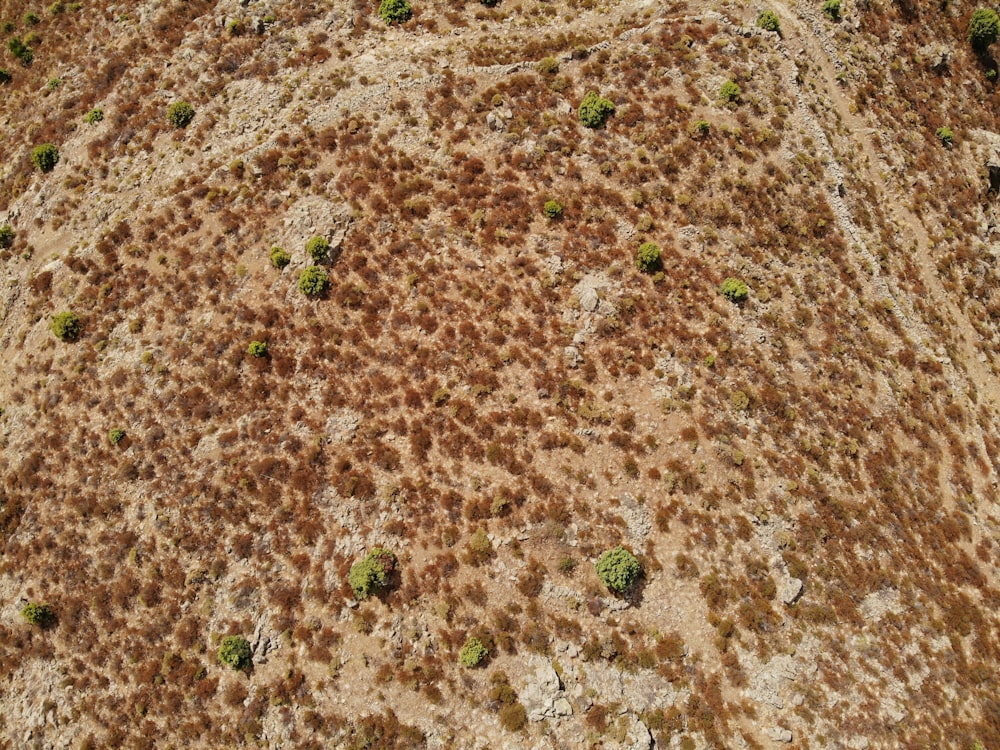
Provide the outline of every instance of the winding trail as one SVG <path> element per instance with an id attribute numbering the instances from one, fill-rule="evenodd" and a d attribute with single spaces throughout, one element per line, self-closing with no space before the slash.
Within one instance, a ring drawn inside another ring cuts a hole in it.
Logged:
<path id="1" fill-rule="evenodd" d="M 869 135 L 876 130 L 854 111 L 838 80 L 838 75 L 845 69 L 816 19 L 804 18 L 795 10 L 792 0 L 778 0 L 775 4 L 781 21 L 783 50 L 786 56 L 794 64 L 793 48 L 801 47 L 814 67 L 816 92 L 827 100 L 849 134 L 854 169 L 877 191 L 881 207 L 893 225 L 903 247 L 912 249 L 912 259 L 931 304 L 951 331 L 951 339 L 959 359 L 957 363 L 928 349 L 927 342 L 935 340 L 922 317 L 914 311 L 906 293 L 890 288 L 891 280 L 879 276 L 877 260 L 862 237 L 861 230 L 851 222 L 846 232 L 856 243 L 872 273 L 876 287 L 887 292 L 915 346 L 926 355 L 935 358 L 951 371 L 949 379 L 953 388 L 964 380 L 970 383 L 986 403 L 996 407 L 1000 393 L 1000 380 L 969 335 L 971 328 L 966 316 L 939 278 L 931 251 L 932 243 L 921 221 L 907 206 L 903 190 L 889 184 L 878 168 L 881 161 Z M 829 198 L 839 216 L 848 209 L 837 189 L 841 170 L 830 148 L 828 169 L 836 177 Z M 809 96 L 808 87 L 798 84 L 797 93 L 800 98 Z M 826 133 L 817 117 L 813 117 L 820 129 Z"/>

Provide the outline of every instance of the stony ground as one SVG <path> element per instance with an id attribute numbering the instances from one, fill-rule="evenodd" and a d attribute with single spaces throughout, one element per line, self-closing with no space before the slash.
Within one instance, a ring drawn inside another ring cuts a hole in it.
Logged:
<path id="1" fill-rule="evenodd" d="M 417 4 L 411 21 L 387 28 L 371 3 L 190 0 L 101 7 L 0 2 L 0 23 L 35 52 L 29 67 L 7 54 L 0 117 L 0 219 L 14 234 L 0 253 L 0 480 L 0 747 L 542 748 L 989 747 L 1000 743 L 997 679 L 998 467 L 995 175 L 1000 175 L 1000 125 L 990 57 L 973 55 L 965 36 L 971 7 L 844 2 L 837 21 L 812 4 L 526 2 Z M 350 567 L 375 546 L 393 550 L 399 566 L 379 595 L 359 601 L 347 581 Z M 624 595 L 607 590 L 593 564 L 617 544 L 637 554 L 644 574 Z M 329 289 L 310 300 L 297 287 L 313 235 L 330 240 Z M 584 128 L 577 109 L 588 90 L 609 98 L 617 110 L 602 129 Z M 234 672 L 216 658 L 224 635 L 247 638 L 252 664 Z M 53 315 L 74 311 L 83 329 L 74 342 L 52 336 Z M 32 167 L 31 148 L 48 141 L 59 148 L 60 162 L 47 174 Z M 634 261 L 642 242 L 660 246 L 662 267 L 643 274 Z M 477 668 L 461 666 L 459 653 L 472 636 L 490 652 Z M 27 602 L 48 603 L 55 619 L 44 628 L 23 620 Z M 187 128 L 172 128 L 166 110 L 182 98 L 196 109 Z M 748 298 L 735 304 L 718 292 L 727 277 L 746 282 Z M 780 34 L 756 26 L 763 9 L 778 14 Z M 726 80 L 741 88 L 735 102 L 719 98 Z M 284 269 L 269 260 L 275 245 L 291 255 Z M 252 341 L 267 342 L 267 357 L 247 353 Z"/>

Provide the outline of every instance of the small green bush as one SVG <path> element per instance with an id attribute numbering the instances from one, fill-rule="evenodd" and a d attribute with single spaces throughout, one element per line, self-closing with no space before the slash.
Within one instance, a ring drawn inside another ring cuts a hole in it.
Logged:
<path id="1" fill-rule="evenodd" d="M 69 342 L 76 340 L 82 331 L 82 326 L 79 316 L 70 311 L 64 311 L 54 315 L 49 327 L 53 333 L 60 341 Z"/>
<path id="2" fill-rule="evenodd" d="M 60 155 L 56 146 L 50 143 L 46 143 L 35 147 L 31 153 L 31 160 L 35 167 L 44 173 L 50 172 L 56 165 L 60 159 Z"/>
<path id="3" fill-rule="evenodd" d="M 756 24 L 760 28 L 767 31 L 780 33 L 780 21 L 776 13 L 770 10 L 765 10 L 759 14 Z"/>
<path id="4" fill-rule="evenodd" d="M 731 103 L 736 103 L 739 101 L 742 91 L 738 84 L 730 80 L 725 81 L 720 88 L 719 96 L 724 102 Z"/>
<path id="5" fill-rule="evenodd" d="M 543 75 L 554 75 L 559 72 L 559 63 L 557 59 L 553 57 L 545 57 L 536 64 L 536 71 Z"/>
<path id="6" fill-rule="evenodd" d="M 349 572 L 348 581 L 357 599 L 361 600 L 367 598 L 385 586 L 389 576 L 396 566 L 397 559 L 394 553 L 386 548 L 376 547 L 371 550 L 363 559 L 353 565 Z"/>
<path id="7" fill-rule="evenodd" d="M 108 436 L 109 442 L 113 445 L 118 445 L 123 440 L 126 435 L 126 431 L 121 428 L 113 428 L 109 431 Z"/>
<path id="8" fill-rule="evenodd" d="M 3 224 L 0 228 L 0 248 L 6 249 L 12 245 L 15 237 L 15 232 L 9 224 Z"/>
<path id="9" fill-rule="evenodd" d="M 251 662 L 251 650 L 249 642 L 243 637 L 235 635 L 231 635 L 223 638 L 217 654 L 219 662 L 229 667 L 234 670 L 242 670 L 247 668 Z"/>
<path id="10" fill-rule="evenodd" d="M 316 235 L 309 239 L 306 244 L 306 249 L 315 264 L 320 264 L 329 259 L 330 243 L 326 238 L 320 235 Z"/>
<path id="11" fill-rule="evenodd" d="M 187 102 L 182 100 L 172 103 L 168 109 L 167 117 L 173 127 L 179 129 L 186 128 L 191 122 L 195 115 L 195 109 Z"/>
<path id="12" fill-rule="evenodd" d="M 579 117 L 581 122 L 585 127 L 593 129 L 603 128 L 607 120 L 615 111 L 615 104 L 608 99 L 602 97 L 592 90 L 585 94 L 579 108 Z"/>
<path id="13" fill-rule="evenodd" d="M 994 10 L 987 8 L 978 8 L 973 13 L 970 20 L 968 32 L 968 39 L 975 51 L 982 53 L 986 48 L 995 42 L 1000 34 L 1000 18 Z"/>
<path id="14" fill-rule="evenodd" d="M 399 24 L 404 23 L 412 18 L 412 8 L 408 0 L 381 0 L 378 12 L 383 21 L 388 25 Z"/>
<path id="15" fill-rule="evenodd" d="M 324 293 L 329 283 L 329 278 L 325 271 L 318 266 L 310 266 L 302 271 L 299 278 L 298 285 L 299 290 L 308 297 L 318 297 Z"/>
<path id="16" fill-rule="evenodd" d="M 98 108 L 91 109 L 86 115 L 85 118 L 86 123 L 91 124 L 95 124 L 102 121 L 104 118 L 104 114 L 102 110 Z"/>
<path id="17" fill-rule="evenodd" d="M 41 21 L 40 17 L 36 13 L 28 11 L 24 14 L 22 18 L 23 24 L 28 27 L 36 25 Z"/>
<path id="18" fill-rule="evenodd" d="M 936 136 L 943 145 L 948 146 L 952 145 L 954 140 L 954 133 L 949 127 L 945 126 L 940 128 L 936 132 Z"/>
<path id="19" fill-rule="evenodd" d="M 28 66 L 33 62 L 34 54 L 28 45 L 19 37 L 15 36 L 8 40 L 8 48 L 12 55 L 24 66 Z"/>
<path id="20" fill-rule="evenodd" d="M 840 19 L 841 4 L 841 0 L 825 0 L 822 7 L 823 13 L 832 21 L 836 21 Z"/>
<path id="21" fill-rule="evenodd" d="M 719 289 L 720 293 L 732 302 L 737 303 L 744 301 L 747 297 L 749 293 L 749 287 L 742 281 L 733 277 L 729 277 L 721 284 Z"/>
<path id="22" fill-rule="evenodd" d="M 33 625 L 38 625 L 44 627 L 52 623 L 54 619 L 54 613 L 49 605 L 30 602 L 21 609 L 20 613 L 27 622 Z"/>
<path id="23" fill-rule="evenodd" d="M 251 356 L 257 358 L 265 358 L 268 354 L 268 344 L 263 341 L 259 341 L 255 340 L 250 343 L 246 352 Z"/>
<path id="24" fill-rule="evenodd" d="M 3 68 L 0 68 L 0 85 L 4 85 L 10 83 L 12 80 L 12 76 L 9 71 Z"/>
<path id="25" fill-rule="evenodd" d="M 474 668 L 480 665 L 489 656 L 488 651 L 484 644 L 477 638 L 473 637 L 469 637 L 461 649 L 459 657 L 460 663 L 467 668 Z"/>
<path id="26" fill-rule="evenodd" d="M 638 249 L 636 260 L 636 265 L 639 270 L 645 273 L 653 273 L 660 269 L 661 265 L 661 252 L 659 246 L 651 242 L 644 242 Z"/>
<path id="27" fill-rule="evenodd" d="M 638 579 L 641 569 L 637 558 L 622 546 L 619 546 L 602 554 L 596 565 L 596 572 L 603 583 L 611 590 L 620 593 L 624 591 Z"/>
<path id="28" fill-rule="evenodd" d="M 705 137 L 709 134 L 711 126 L 709 122 L 705 120 L 697 120 L 690 125 L 689 130 L 690 134 L 695 137 Z"/>
<path id="29" fill-rule="evenodd" d="M 547 200 L 543 207 L 543 212 L 546 217 L 550 219 L 558 219 L 562 217 L 564 210 L 563 204 L 556 200 Z"/>
<path id="30" fill-rule="evenodd" d="M 270 261 L 273 267 L 280 270 L 288 266 L 291 261 L 291 255 L 280 246 L 271 247 L 270 254 Z"/>

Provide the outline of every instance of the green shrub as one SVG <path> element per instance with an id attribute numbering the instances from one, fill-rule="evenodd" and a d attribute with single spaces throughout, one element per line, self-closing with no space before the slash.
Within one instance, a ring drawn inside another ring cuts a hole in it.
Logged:
<path id="1" fill-rule="evenodd" d="M 968 32 L 968 39 L 975 51 L 983 53 L 987 47 L 995 42 L 1000 34 L 1000 18 L 994 10 L 987 8 L 978 8 L 973 13 L 970 20 Z"/>
<path id="2" fill-rule="evenodd" d="M 104 114 L 102 110 L 98 108 L 94 108 L 87 113 L 85 117 L 85 121 L 89 124 L 95 124 L 102 121 L 104 118 Z"/>
<path id="3" fill-rule="evenodd" d="M 12 81 L 12 77 L 9 71 L 0 67 L 0 85 L 4 85 L 9 83 Z"/>
<path id="4" fill-rule="evenodd" d="M 719 94 L 720 99 L 728 103 L 737 103 L 739 100 L 742 92 L 738 84 L 730 80 L 728 80 L 722 84 Z"/>
<path id="5" fill-rule="evenodd" d="M 543 207 L 543 212 L 546 217 L 554 220 L 562 217 L 564 209 L 563 204 L 556 200 L 547 200 Z"/>
<path id="6" fill-rule="evenodd" d="M 559 72 L 559 64 L 557 59 L 553 57 L 545 57 L 536 64 L 536 71 L 543 75 L 554 75 Z"/>
<path id="7" fill-rule="evenodd" d="M 614 592 L 620 593 L 624 591 L 638 579 L 641 569 L 637 558 L 630 552 L 620 545 L 615 548 L 606 552 L 601 556 L 596 564 L 596 572 L 603 583 Z"/>
<path id="8" fill-rule="evenodd" d="M 459 660 L 462 665 L 468 668 L 474 668 L 480 665 L 489 656 L 488 651 L 484 644 L 477 638 L 473 637 L 469 637 L 460 651 Z"/>
<path id="9" fill-rule="evenodd" d="M 729 277 L 720 285 L 719 292 L 732 302 L 737 303 L 744 301 L 747 297 L 749 293 L 749 287 L 742 281 L 733 277 Z"/>
<path id="10" fill-rule="evenodd" d="M 330 243 L 326 238 L 320 235 L 316 235 L 309 239 L 306 244 L 306 249 L 315 264 L 319 264 L 324 262 L 329 259 Z"/>
<path id="11" fill-rule="evenodd" d="M 840 19 L 841 0 L 825 0 L 822 7 L 823 13 L 832 21 L 836 21 Z"/>
<path id="12" fill-rule="evenodd" d="M 22 65 L 27 66 L 31 64 L 34 57 L 34 53 L 26 43 L 19 37 L 15 36 L 8 40 L 8 48 L 11 53 Z"/>
<path id="13" fill-rule="evenodd" d="M 270 254 L 270 261 L 273 267 L 278 269 L 282 269 L 289 265 L 292 256 L 280 246 L 271 247 Z"/>
<path id="14" fill-rule="evenodd" d="M 168 109 L 167 117 L 173 127 L 179 129 L 186 128 L 191 122 L 195 115 L 195 109 L 187 102 L 182 100 L 173 103 Z"/>
<path id="15" fill-rule="evenodd" d="M 706 137 L 710 131 L 710 123 L 705 120 L 697 120 L 692 123 L 689 128 L 690 134 L 695 137 Z"/>
<path id="16" fill-rule="evenodd" d="M 219 662 L 229 667 L 234 670 L 242 670 L 247 668 L 251 662 L 251 650 L 249 642 L 243 637 L 235 635 L 231 635 L 223 638 L 217 654 Z"/>
<path id="17" fill-rule="evenodd" d="M 38 625 L 44 627 L 50 624 L 54 621 L 54 613 L 49 605 L 30 602 L 21 609 L 20 613 L 27 622 L 33 625 Z"/>
<path id="18" fill-rule="evenodd" d="M 385 548 L 377 547 L 371 550 L 363 559 L 353 565 L 349 572 L 348 581 L 357 599 L 361 600 L 367 598 L 385 586 L 389 576 L 396 566 L 397 558 L 393 552 Z"/>
<path id="19" fill-rule="evenodd" d="M 780 21 L 777 15 L 772 10 L 765 10 L 759 14 L 756 24 L 761 29 L 768 31 L 780 33 Z"/>
<path id="20" fill-rule="evenodd" d="M 381 0 L 378 11 L 379 15 L 387 25 L 400 24 L 409 20 L 412 16 L 412 8 L 408 0 Z"/>
<path id="21" fill-rule="evenodd" d="M 480 0 L 481 4 L 487 7 L 494 7 L 499 4 L 500 0 Z"/>
<path id="22" fill-rule="evenodd" d="M 603 128 L 608 118 L 615 112 L 615 106 L 613 102 L 600 96 L 595 91 L 590 91 L 585 94 L 579 108 L 579 117 L 581 122 L 585 127 L 593 129 Z"/>
<path id="23" fill-rule="evenodd" d="M 54 335 L 61 341 L 68 342 L 76 340 L 79 336 L 82 330 L 82 326 L 79 316 L 70 311 L 64 311 L 59 313 L 54 316 L 50 324 L 50 328 Z"/>
<path id="24" fill-rule="evenodd" d="M 644 242 L 639 248 L 636 259 L 637 268 L 644 273 L 652 273 L 660 269 L 661 265 L 660 250 L 659 246 L 651 242 Z"/>
<path id="25" fill-rule="evenodd" d="M 318 297 L 323 294 L 329 283 L 329 278 L 325 271 L 318 266 L 311 266 L 302 271 L 298 283 L 299 290 L 308 297 Z"/>
<path id="26" fill-rule="evenodd" d="M 36 25 L 40 22 L 40 17 L 36 13 L 28 11 L 24 14 L 22 18 L 23 24 L 30 27 Z"/>
<path id="27" fill-rule="evenodd" d="M 31 153 L 31 160 L 36 168 L 45 173 L 50 172 L 56 165 L 60 159 L 60 155 L 56 146 L 50 143 L 46 143 L 35 147 Z"/>
<path id="28" fill-rule="evenodd" d="M 948 146 L 952 145 L 954 140 L 954 135 L 952 130 L 949 127 L 945 126 L 940 128 L 936 131 L 936 136 L 943 145 Z"/>
<path id="29" fill-rule="evenodd" d="M 15 232 L 9 224 L 0 225 L 0 248 L 6 249 L 12 245 L 15 237 Z"/>
<path id="30" fill-rule="evenodd" d="M 65 7 L 61 0 L 57 0 L 48 7 L 48 12 L 52 15 L 57 15 L 61 14 L 65 11 Z"/>
<path id="31" fill-rule="evenodd" d="M 109 442 L 113 445 L 118 445 L 123 440 L 126 435 L 126 431 L 121 428 L 113 428 L 109 431 L 108 436 Z"/>
<path id="32" fill-rule="evenodd" d="M 263 358 L 267 356 L 268 352 L 268 344 L 263 341 L 259 341 L 255 340 L 250 343 L 246 352 L 251 356 L 257 358 Z"/>

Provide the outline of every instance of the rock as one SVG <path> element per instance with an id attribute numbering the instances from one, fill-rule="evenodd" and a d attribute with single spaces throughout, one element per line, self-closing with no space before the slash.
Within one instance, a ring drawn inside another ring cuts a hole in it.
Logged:
<path id="1" fill-rule="evenodd" d="M 650 750 L 653 743 L 653 739 L 647 727 L 641 720 L 634 716 L 631 716 L 629 725 L 621 745 L 624 750 Z"/>
<path id="2" fill-rule="evenodd" d="M 776 742 L 791 743 L 793 736 L 791 731 L 780 727 L 773 727 L 769 733 L 770 738 Z"/>
<path id="3" fill-rule="evenodd" d="M 803 582 L 797 578 L 790 578 L 783 586 L 781 590 L 781 601 L 787 605 L 791 605 L 799 599 L 803 591 Z"/>
<path id="4" fill-rule="evenodd" d="M 552 665 L 548 660 L 538 659 L 535 667 L 528 678 L 528 682 L 518 693 L 520 701 L 524 706 L 530 721 L 536 722 L 556 715 L 556 702 L 563 701 L 559 705 L 562 711 L 569 705 L 560 695 L 561 689 L 559 678 Z M 561 705 L 566 702 L 566 706 Z"/>
<path id="5" fill-rule="evenodd" d="M 553 704 L 553 711 L 556 716 L 570 716 L 573 712 L 572 708 L 568 700 L 563 697 L 559 697 Z"/>
<path id="6" fill-rule="evenodd" d="M 490 111 L 486 117 L 486 122 L 487 126 L 491 131 L 498 132 L 502 132 L 506 129 L 506 124 L 504 121 L 496 112 Z"/>
<path id="7" fill-rule="evenodd" d="M 581 309 L 588 312 L 595 312 L 598 308 L 600 301 L 597 290 L 591 287 L 585 287 L 581 292 L 579 296 L 580 304 Z"/>
<path id="8" fill-rule="evenodd" d="M 568 365 L 573 368 L 579 366 L 583 360 L 578 349 L 574 346 L 567 346 L 564 350 L 564 354 Z"/>

